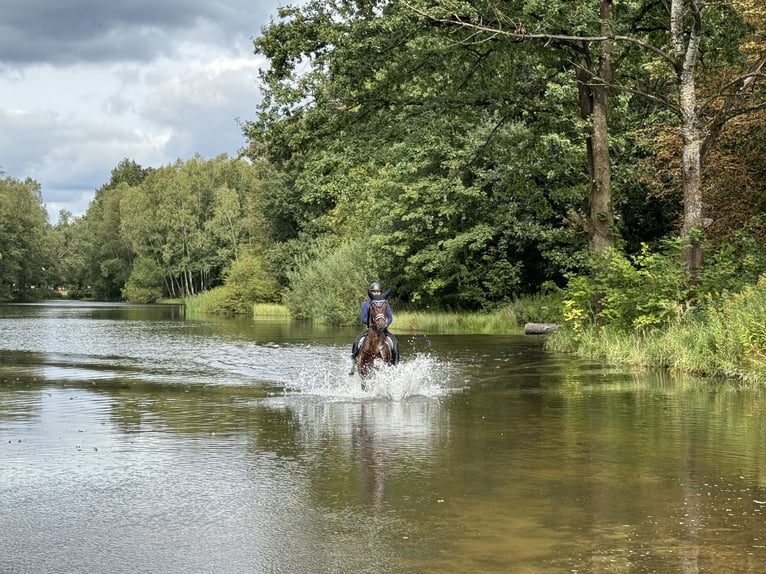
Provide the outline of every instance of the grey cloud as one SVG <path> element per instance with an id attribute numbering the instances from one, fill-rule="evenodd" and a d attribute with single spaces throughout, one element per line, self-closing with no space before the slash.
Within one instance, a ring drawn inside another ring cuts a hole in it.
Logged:
<path id="1" fill-rule="evenodd" d="M 249 39 L 259 34 L 280 5 L 301 3 L 305 0 L 1 0 L 0 5 L 0 170 L 17 179 L 31 177 L 41 183 L 43 197 L 53 222 L 62 207 L 81 216 L 96 188 L 108 182 L 112 169 L 126 157 L 146 167 L 158 167 L 198 153 L 207 158 L 226 153 L 233 155 L 246 143 L 238 122 L 254 118 L 259 97 L 255 56 L 248 45 Z"/>
<path id="2" fill-rule="evenodd" d="M 168 151 L 183 159 L 197 152 L 207 158 L 226 152 L 232 155 L 246 144 L 239 122 L 251 119 L 256 115 L 257 95 L 255 88 L 257 74 L 251 69 L 249 73 L 241 69 L 221 71 L 213 77 L 201 76 L 190 76 L 177 85 L 159 87 L 153 98 L 147 100 L 140 108 L 141 116 L 155 124 L 171 127 L 173 135 L 168 143 Z"/>
<path id="3" fill-rule="evenodd" d="M 3 0 L 0 12 L 0 66 L 10 68 L 32 64 L 48 63 L 58 65 L 82 62 L 148 61 L 156 57 L 172 55 L 177 41 L 185 39 L 194 40 L 204 33 L 206 41 L 223 44 L 235 36 L 251 37 L 257 35 L 281 2 L 277 0 L 229 0 L 222 2 L 202 0 Z"/>
<path id="4" fill-rule="evenodd" d="M 146 162 L 161 161 L 162 157 L 148 157 L 144 150 L 148 148 L 141 135 L 132 130 L 116 124 L 90 123 L 68 119 L 51 112 L 22 114 L 0 110 L 0 168 L 10 176 L 19 179 L 30 177 L 42 183 L 45 201 L 62 201 L 67 197 L 92 192 L 100 185 L 108 181 L 112 169 L 125 157 L 136 158 Z M 58 190 L 59 196 L 50 197 L 51 190 Z"/>

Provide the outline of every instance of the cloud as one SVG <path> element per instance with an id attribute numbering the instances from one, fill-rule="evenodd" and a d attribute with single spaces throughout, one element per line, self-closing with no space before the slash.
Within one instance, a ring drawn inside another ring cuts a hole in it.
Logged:
<path id="1" fill-rule="evenodd" d="M 4 0 L 0 25 L 0 61 L 5 65 L 28 65 L 46 63 L 65 66 L 84 62 L 151 62 L 159 56 L 172 57 L 178 45 L 186 41 L 195 43 L 223 45 L 234 36 L 255 36 L 270 14 L 274 14 L 278 3 L 273 0 L 250 2 L 242 0 L 211 1 L 199 0 L 132 0 L 128 2 L 115 2 L 99 0 Z"/>
<path id="2" fill-rule="evenodd" d="M 105 2 L 101 0 L 4 0 L 0 32 L 0 170 L 17 179 L 32 178 L 39 182 L 52 222 L 62 208 L 82 216 L 96 189 L 109 181 L 111 172 L 124 157 L 147 167 L 158 167 L 199 153 L 204 157 L 235 153 L 246 144 L 238 122 L 253 119 L 260 96 L 257 84 L 258 68 L 264 64 L 252 53 L 252 39 L 276 12 L 279 2 L 184 0 Z"/>

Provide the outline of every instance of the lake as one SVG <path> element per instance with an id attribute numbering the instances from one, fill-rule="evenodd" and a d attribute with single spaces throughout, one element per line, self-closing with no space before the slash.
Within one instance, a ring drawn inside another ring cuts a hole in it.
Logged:
<path id="1" fill-rule="evenodd" d="M 7 573 L 472 573 L 763 573 L 766 560 L 766 405 L 761 387 L 621 369 L 545 351 L 543 338 L 524 336 L 435 336 L 399 332 L 402 363 L 377 374 L 364 392 L 357 377 L 348 375 L 350 346 L 359 329 L 318 327 L 307 323 L 244 319 L 188 319 L 180 306 L 47 302 L 0 307 L 0 572 Z"/>

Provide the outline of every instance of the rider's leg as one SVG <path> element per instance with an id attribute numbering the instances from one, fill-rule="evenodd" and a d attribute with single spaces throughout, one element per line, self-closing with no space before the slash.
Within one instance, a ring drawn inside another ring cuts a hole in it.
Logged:
<path id="1" fill-rule="evenodd" d="M 352 358 L 356 358 L 357 355 L 361 346 L 361 342 L 366 334 L 366 330 L 362 330 L 352 345 L 352 350 L 351 354 Z"/>
<path id="2" fill-rule="evenodd" d="M 399 361 L 399 350 L 398 341 L 396 337 L 392 334 L 386 330 L 386 335 L 391 342 L 392 356 L 392 364 L 396 365 Z"/>

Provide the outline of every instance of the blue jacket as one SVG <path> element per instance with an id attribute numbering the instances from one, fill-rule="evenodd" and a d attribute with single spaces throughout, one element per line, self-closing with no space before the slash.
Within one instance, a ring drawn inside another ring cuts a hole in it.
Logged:
<path id="1" fill-rule="evenodd" d="M 367 326 L 369 313 L 371 305 L 371 300 L 368 299 L 363 302 L 361 306 L 360 317 L 360 322 Z M 386 308 L 386 321 L 387 327 L 392 323 L 393 319 L 392 311 L 389 303 Z M 375 299 L 383 299 L 383 296 L 379 296 Z"/>

